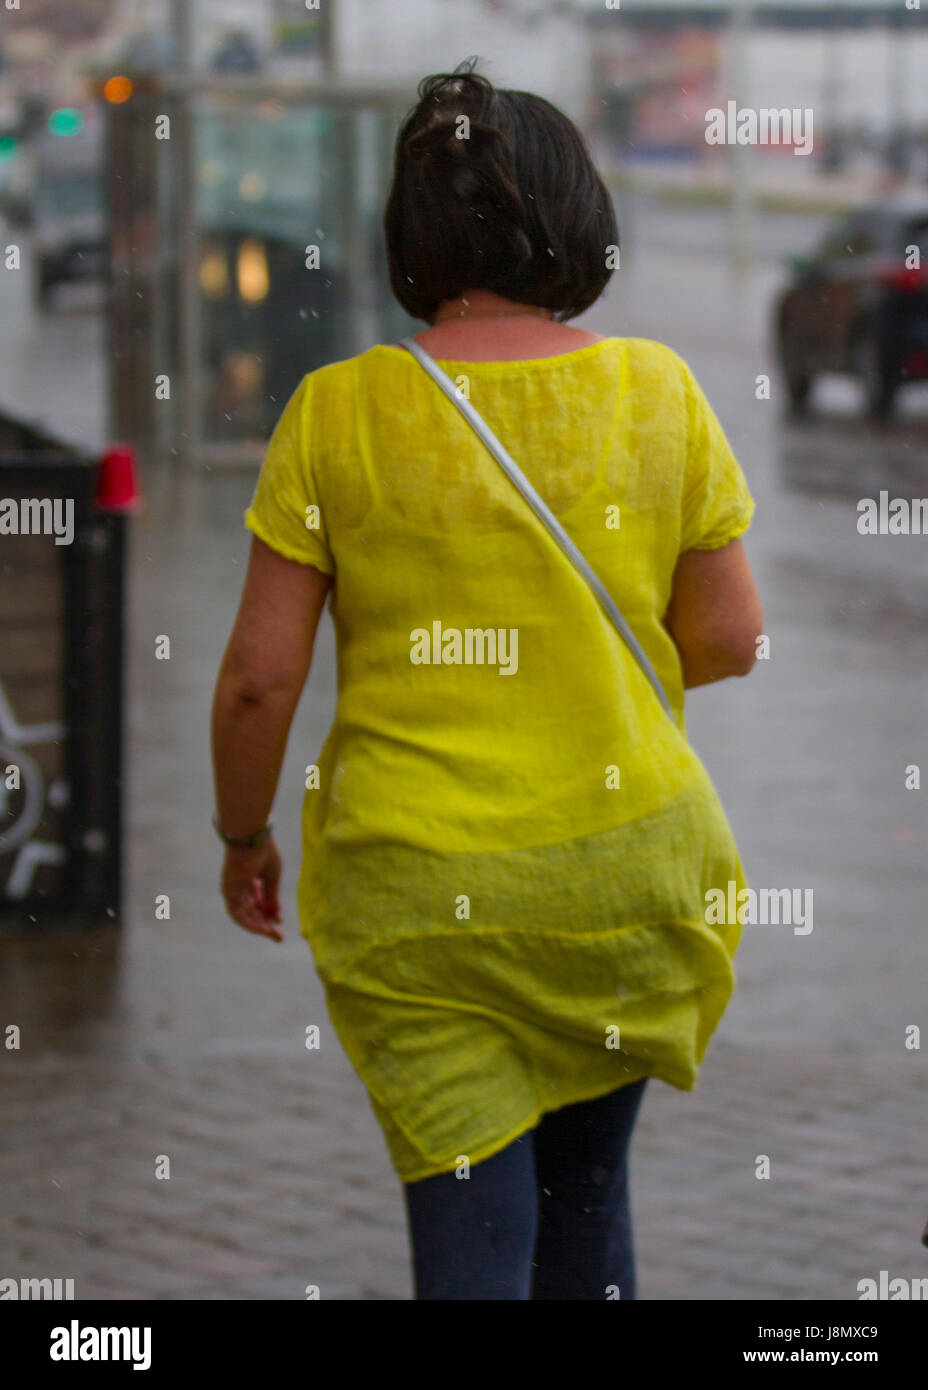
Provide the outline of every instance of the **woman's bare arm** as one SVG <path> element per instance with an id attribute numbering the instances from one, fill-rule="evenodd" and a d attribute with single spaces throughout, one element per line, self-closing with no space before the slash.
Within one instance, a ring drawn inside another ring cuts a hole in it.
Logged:
<path id="1" fill-rule="evenodd" d="M 255 536 L 237 618 L 223 658 L 213 701 L 212 732 L 217 811 L 223 828 L 231 835 L 246 835 L 260 828 L 266 821 L 273 800 L 290 724 L 310 667 L 316 630 L 331 578 L 312 567 L 282 557 Z"/>
<path id="2" fill-rule="evenodd" d="M 756 661 L 756 640 L 763 630 L 763 616 L 753 576 L 740 538 L 714 550 L 689 550 L 680 555 L 674 574 L 671 598 L 664 621 L 680 653 L 686 689 L 735 676 L 747 675 Z"/>
<path id="3" fill-rule="evenodd" d="M 318 622 L 332 579 L 312 566 L 288 560 L 254 537 L 237 619 L 225 653 L 214 694 L 211 728 L 217 816 L 228 835 L 245 837 L 262 828 L 269 818 L 293 716 L 310 667 Z M 230 916 L 247 930 L 279 940 L 281 915 L 278 891 L 281 869 L 280 857 L 273 837 L 256 849 L 227 847 L 220 884 Z"/>

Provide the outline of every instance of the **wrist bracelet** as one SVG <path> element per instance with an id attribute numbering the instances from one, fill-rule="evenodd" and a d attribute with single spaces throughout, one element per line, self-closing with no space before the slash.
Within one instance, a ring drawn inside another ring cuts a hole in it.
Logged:
<path id="1" fill-rule="evenodd" d="M 248 836 L 232 836 L 223 831 L 215 813 L 211 821 L 221 840 L 227 845 L 235 848 L 248 849 L 258 848 L 265 843 L 272 833 L 272 825 L 269 823 L 260 830 Z"/>

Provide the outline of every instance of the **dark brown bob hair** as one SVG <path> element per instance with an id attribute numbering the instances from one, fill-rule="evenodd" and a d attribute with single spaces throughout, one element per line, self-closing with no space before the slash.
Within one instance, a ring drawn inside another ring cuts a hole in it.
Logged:
<path id="1" fill-rule="evenodd" d="M 477 60 L 471 57 L 451 73 L 430 75 L 418 85 L 419 102 L 404 119 L 396 141 L 393 178 L 384 219 L 391 289 L 401 305 L 413 317 L 432 323 L 440 303 L 470 289 L 487 289 L 519 303 L 551 309 L 557 322 L 580 315 L 599 297 L 613 273 L 607 266 L 607 247 L 618 246 L 618 230 L 612 200 L 574 124 L 547 100 L 528 92 L 498 89 L 472 69 Z"/>

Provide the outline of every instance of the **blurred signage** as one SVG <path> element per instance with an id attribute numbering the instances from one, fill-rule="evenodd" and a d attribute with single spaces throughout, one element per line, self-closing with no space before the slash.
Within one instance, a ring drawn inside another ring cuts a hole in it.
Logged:
<path id="1" fill-rule="evenodd" d="M 310 8 L 304 0 L 276 0 L 275 7 L 274 34 L 276 46 L 279 53 L 287 55 L 318 57 L 324 64 L 328 61 L 330 49 L 330 20 L 331 0 L 317 0 L 318 8 Z"/>
<path id="2" fill-rule="evenodd" d="M 705 147 L 705 110 L 718 104 L 720 93 L 720 52 L 717 34 L 701 28 L 668 33 L 628 29 L 600 47 L 595 65 L 600 93 L 611 104 L 620 103 L 627 113 L 622 122 L 624 138 L 636 155 L 673 154 L 690 155 Z"/>
<path id="3" fill-rule="evenodd" d="M 716 34 L 706 29 L 689 29 L 668 34 L 629 29 L 614 37 L 611 42 L 601 42 L 606 36 L 598 35 L 597 67 L 601 80 L 619 87 L 664 84 L 673 84 L 683 79 L 699 82 L 715 76 L 719 63 L 719 48 Z"/>

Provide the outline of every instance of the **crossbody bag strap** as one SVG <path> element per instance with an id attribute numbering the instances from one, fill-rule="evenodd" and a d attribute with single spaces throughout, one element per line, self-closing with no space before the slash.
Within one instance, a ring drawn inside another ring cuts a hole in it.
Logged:
<path id="1" fill-rule="evenodd" d="M 435 381 L 464 417 L 586 582 L 633 655 L 669 717 L 674 718 L 665 691 L 653 667 L 611 595 L 585 557 L 481 416 L 429 354 L 410 336 L 400 341 Z"/>

